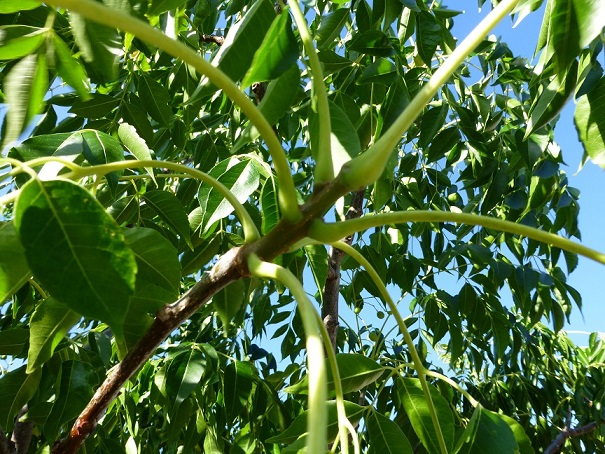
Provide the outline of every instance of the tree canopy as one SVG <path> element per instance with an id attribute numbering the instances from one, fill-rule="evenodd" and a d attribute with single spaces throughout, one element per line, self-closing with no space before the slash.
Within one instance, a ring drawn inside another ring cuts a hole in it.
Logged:
<path id="1" fill-rule="evenodd" d="M 602 65 L 605 18 L 604 0 L 501 0 L 465 40 L 454 36 L 460 13 L 440 3 L 417 0 L 288 1 L 256 0 L 2 0 L 0 7 L 0 98 L 9 105 L 1 130 L 0 185 L 0 351 L 6 367 L 0 379 L 0 453 L 50 452 L 139 453 L 266 453 L 326 452 L 469 453 L 600 452 L 605 450 L 605 341 L 596 333 L 580 348 L 563 331 L 572 309 L 581 309 L 582 295 L 566 282 L 581 255 L 605 264 L 605 255 L 580 244 L 578 190 L 570 186 L 553 132 L 563 105 L 575 99 L 575 126 L 587 159 L 605 168 L 605 82 Z M 534 65 L 488 32 L 509 14 L 519 21 L 546 4 Z"/>

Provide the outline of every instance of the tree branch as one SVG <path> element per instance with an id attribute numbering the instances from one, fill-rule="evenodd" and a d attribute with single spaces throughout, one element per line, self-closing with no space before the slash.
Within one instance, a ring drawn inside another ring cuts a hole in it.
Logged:
<path id="1" fill-rule="evenodd" d="M 75 453 L 83 442 L 95 429 L 99 420 L 104 414 L 110 403 L 116 398 L 125 382 L 136 373 L 172 331 L 192 315 L 216 293 L 230 283 L 247 275 L 247 266 L 240 256 L 241 248 L 234 248 L 221 257 L 211 271 L 203 276 L 201 280 L 180 299 L 174 303 L 166 306 L 159 311 L 151 327 L 127 355 L 109 374 L 75 422 L 67 438 L 55 444 L 52 450 L 53 454 L 70 454 Z"/>
<path id="2" fill-rule="evenodd" d="M 28 410 L 28 405 L 26 404 L 18 413 L 11 440 L 14 447 L 13 451 L 17 454 L 26 454 L 29 450 L 33 431 L 34 423 L 31 421 L 20 422 L 20 418 L 26 414 Z"/>
<path id="3" fill-rule="evenodd" d="M 328 272 L 323 290 L 321 316 L 329 336 L 334 351 L 336 351 L 336 343 L 339 324 L 339 307 L 338 307 L 341 276 L 341 263 L 345 253 L 339 249 L 331 247 L 329 253 Z M 345 216 L 348 219 L 357 218 L 361 216 L 365 190 L 354 192 L 353 194 L 350 206 Z M 350 246 L 354 235 L 349 235 L 343 241 Z"/>
<path id="4" fill-rule="evenodd" d="M 598 427 L 598 423 L 594 421 L 590 423 L 583 426 L 577 427 L 573 429 L 570 428 L 571 424 L 570 417 L 565 426 L 546 449 L 543 454 L 556 454 L 560 452 L 563 446 L 568 438 L 578 437 L 584 435 L 593 431 Z"/>

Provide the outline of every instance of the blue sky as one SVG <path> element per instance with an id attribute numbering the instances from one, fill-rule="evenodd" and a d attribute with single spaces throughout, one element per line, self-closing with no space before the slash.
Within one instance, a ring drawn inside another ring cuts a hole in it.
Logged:
<path id="1" fill-rule="evenodd" d="M 562 150 L 564 160 L 568 166 L 565 170 L 571 186 L 581 190 L 579 224 L 584 244 L 600 251 L 605 251 L 605 198 L 600 192 L 605 184 L 605 171 L 589 161 L 578 173 L 578 168 L 583 155 L 582 145 L 579 143 L 573 121 L 573 115 L 575 107 L 573 99 L 565 108 L 555 128 L 555 138 Z M 574 307 L 568 331 L 605 332 L 605 308 L 603 292 L 598 283 L 605 281 L 605 267 L 580 256 L 578 268 L 570 276 L 568 282 L 580 292 L 583 298 L 582 314 Z M 543 13 L 543 9 L 532 13 L 514 28 L 511 20 L 507 19 L 500 23 L 493 33 L 507 43 L 515 55 L 530 58 L 534 54 Z M 447 0 L 442 3 L 453 10 L 464 10 L 466 14 L 458 16 L 454 19 L 454 35 L 462 39 L 476 23 L 490 11 L 488 0 L 482 11 L 478 13 L 477 2 L 466 0 Z M 572 339 L 581 345 L 587 342 L 587 335 L 571 334 Z"/>

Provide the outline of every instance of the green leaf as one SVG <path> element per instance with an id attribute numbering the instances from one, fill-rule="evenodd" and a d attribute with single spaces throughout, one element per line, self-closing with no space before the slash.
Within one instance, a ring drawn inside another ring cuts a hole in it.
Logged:
<path id="1" fill-rule="evenodd" d="M 20 355 L 28 341 L 30 336 L 30 330 L 19 327 L 13 327 L 15 328 L 10 328 L 0 331 L 0 355 L 10 355 L 15 356 Z"/>
<path id="2" fill-rule="evenodd" d="M 111 113 L 114 109 L 120 105 L 120 100 L 108 95 L 96 93 L 94 93 L 88 100 L 77 100 L 69 110 L 70 113 L 87 118 L 95 119 L 104 117 Z"/>
<path id="3" fill-rule="evenodd" d="M 257 373 L 251 363 L 243 361 L 233 361 L 226 366 L 224 374 L 224 387 L 223 391 L 224 397 L 224 406 L 227 419 L 230 422 L 240 415 L 241 411 L 247 404 L 250 398 L 254 383 L 257 379 Z"/>
<path id="4" fill-rule="evenodd" d="M 308 409 L 296 417 L 290 426 L 280 434 L 269 438 L 265 441 L 269 443 L 292 443 L 302 436 L 306 436 L 308 423 L 307 419 Z M 328 438 L 328 442 L 332 442 L 338 434 L 337 409 L 335 401 L 331 400 L 326 402 L 328 427 L 327 425 Z M 350 422 L 355 425 L 361 420 L 365 407 L 346 400 L 344 401 L 345 413 Z"/>
<path id="5" fill-rule="evenodd" d="M 276 16 L 267 32 L 261 45 L 256 51 L 250 67 L 242 82 L 242 87 L 247 87 L 253 83 L 271 80 L 277 78 L 295 64 L 298 59 L 299 50 L 297 41 L 292 30 L 292 23 L 290 15 L 286 12 Z"/>
<path id="6" fill-rule="evenodd" d="M 201 245 L 195 247 L 193 251 L 187 249 L 181 256 L 182 276 L 188 276 L 199 271 L 204 266 L 209 263 L 212 258 L 219 252 L 219 248 L 221 244 L 221 234 L 215 234 L 212 239 L 204 241 Z"/>
<path id="7" fill-rule="evenodd" d="M 121 141 L 124 145 L 137 160 L 152 160 L 152 154 L 146 143 L 138 134 L 135 128 L 127 123 L 122 123 L 118 128 L 118 135 Z M 153 167 L 146 167 L 145 169 L 157 186 L 157 182 L 155 179 L 154 171 Z"/>
<path id="8" fill-rule="evenodd" d="M 92 365 L 84 362 L 72 360 L 62 362 L 60 371 L 57 378 L 57 384 L 56 399 L 54 403 L 50 414 L 43 428 L 44 435 L 49 439 L 54 440 L 57 436 L 62 425 L 79 415 L 94 394 L 94 388 L 99 382 L 99 378 Z"/>
<path id="9" fill-rule="evenodd" d="M 387 59 L 383 58 L 379 58 L 366 67 L 361 75 L 356 82 L 359 85 L 375 83 L 389 85 L 393 83 L 398 77 L 397 71 L 394 63 Z"/>
<path id="10" fill-rule="evenodd" d="M 346 113 L 336 104 L 330 101 L 329 104 L 332 130 L 331 133 L 331 148 L 333 168 L 334 174 L 337 175 L 344 164 L 361 152 L 361 144 L 355 128 Z M 312 114 L 310 119 L 311 149 L 316 160 L 317 159 L 318 147 L 317 139 L 320 119 L 316 114 Z"/>
<path id="11" fill-rule="evenodd" d="M 438 46 L 443 41 L 443 31 L 441 26 L 433 16 L 428 11 L 422 11 L 418 13 L 417 20 L 416 35 L 418 52 L 423 62 L 429 67 L 431 67 L 432 58 Z"/>
<path id="12" fill-rule="evenodd" d="M 369 445 L 368 454 L 388 453 L 397 454 L 412 454 L 414 451 L 402 430 L 397 424 L 385 416 L 376 412 L 371 412 L 366 422 L 369 438 Z"/>
<path id="13" fill-rule="evenodd" d="M 350 17 L 348 8 L 339 8 L 332 12 L 321 16 L 320 23 L 318 28 L 316 37 L 318 48 L 325 50 L 330 47 L 334 41 L 340 34 L 343 28 L 349 19 Z"/>
<path id="14" fill-rule="evenodd" d="M 48 72 L 45 54 L 36 55 L 32 54 L 25 57 L 14 66 L 6 76 L 3 88 L 9 108 L 6 118 L 6 134 L 3 144 L 7 144 L 17 139 L 25 127 L 33 117 L 42 111 L 42 102 L 48 88 Z"/>
<path id="15" fill-rule="evenodd" d="M 156 16 L 161 14 L 167 11 L 174 10 L 178 8 L 187 3 L 186 0 L 151 0 L 151 3 L 147 12 L 147 16 Z"/>
<path id="16" fill-rule="evenodd" d="M 76 43 L 81 50 L 84 60 L 92 65 L 89 66 L 90 73 L 101 83 L 108 83 L 113 81 L 117 78 L 118 72 L 118 65 L 120 58 L 123 54 L 123 44 L 119 33 L 115 29 L 104 26 L 94 22 L 85 20 L 82 16 L 72 13 L 69 16 Z"/>
<path id="17" fill-rule="evenodd" d="M 82 147 L 82 153 L 88 162 L 94 165 L 108 164 L 114 162 L 119 162 L 124 160 L 124 152 L 118 140 L 111 135 L 95 130 L 83 130 L 73 135 L 73 139 L 77 140 L 79 137 Z M 122 171 L 107 173 L 106 178 L 109 186 L 112 191 L 116 190 Z"/>
<path id="18" fill-rule="evenodd" d="M 265 182 L 261 191 L 262 223 L 261 230 L 264 235 L 271 230 L 280 220 L 278 193 L 278 181 L 272 174 Z"/>
<path id="19" fill-rule="evenodd" d="M 53 297 L 49 297 L 38 305 L 31 319 L 30 324 L 31 334 L 27 366 L 27 374 L 31 373 L 38 369 L 51 358 L 56 347 L 74 325 L 78 323 L 81 318 L 81 316 L 73 311 Z"/>
<path id="20" fill-rule="evenodd" d="M 238 201 L 242 203 L 246 202 L 249 196 L 256 191 L 260 183 L 260 178 L 258 170 L 255 164 L 250 160 L 240 161 L 237 157 L 233 157 L 220 162 L 208 173 L 224 185 L 234 194 Z M 198 194 L 198 199 L 203 212 L 203 223 L 205 231 L 215 222 L 224 218 L 233 212 L 233 207 L 218 191 L 206 184 L 201 184 Z"/>
<path id="21" fill-rule="evenodd" d="M 578 99 L 574 116 L 575 125 L 578 136 L 583 145 L 585 154 L 596 164 L 605 169 L 605 135 L 601 133 L 605 130 L 605 78 L 602 78 L 593 90 Z"/>
<path id="22" fill-rule="evenodd" d="M 107 212 L 87 191 L 71 181 L 57 180 L 43 182 L 31 179 L 22 189 L 15 208 L 15 227 L 24 246 L 27 259 L 35 277 L 52 295 L 73 310 L 85 316 L 106 322 L 116 332 L 120 332 L 134 288 L 136 271 L 135 256 L 125 243 L 121 230 Z"/>
<path id="23" fill-rule="evenodd" d="M 363 33 L 356 33 L 348 45 L 349 49 L 363 54 L 381 57 L 388 57 L 394 54 L 395 50 L 392 45 L 387 35 L 378 30 L 370 30 Z"/>
<path id="24" fill-rule="evenodd" d="M 459 454 L 476 454 L 488 452 L 495 454 L 501 454 L 517 452 L 518 446 L 513 432 L 505 420 L 499 415 L 486 409 L 479 405 L 475 410 L 471 421 L 468 425 L 461 437 L 461 441 L 465 441 L 464 445 L 459 446 Z"/>
<path id="25" fill-rule="evenodd" d="M 132 296 L 130 311 L 138 315 L 146 313 L 154 314 L 167 303 L 175 301 L 180 293 L 180 281 L 181 277 L 180 264 L 178 257 L 178 252 L 171 243 L 158 232 L 152 229 L 138 227 L 123 230 L 126 244 L 132 249 L 137 265 L 137 271 L 134 295 Z"/>
<path id="26" fill-rule="evenodd" d="M 31 275 L 31 272 L 26 260 L 25 252 L 17 236 L 13 223 L 9 222 L 0 227 L 0 304 L 3 303 L 20 289 L 28 280 Z"/>
<path id="27" fill-rule="evenodd" d="M 261 47 L 265 35 L 271 26 L 275 17 L 275 13 L 273 5 L 270 0 L 258 0 L 249 8 L 242 20 L 230 28 L 225 40 L 216 56 L 213 58 L 212 63 L 224 72 L 227 76 L 236 81 L 243 77 L 252 63 L 254 57 L 257 50 Z"/>
<path id="28" fill-rule="evenodd" d="M 166 394 L 171 401 L 172 408 L 178 407 L 185 399 L 189 397 L 198 386 L 205 371 L 207 362 L 205 354 L 195 346 L 180 353 L 171 359 L 166 369 Z"/>
<path id="29" fill-rule="evenodd" d="M 226 286 L 226 287 L 215 294 L 212 299 L 212 306 L 216 311 L 223 325 L 223 330 L 226 335 L 228 332 L 231 321 L 243 305 L 246 297 L 246 283 L 242 280 L 238 280 Z"/>
<path id="30" fill-rule="evenodd" d="M 323 72 L 324 76 L 335 73 L 345 68 L 349 67 L 354 63 L 349 59 L 341 56 L 330 50 L 324 50 L 318 53 L 318 57 L 322 65 Z"/>
<path id="31" fill-rule="evenodd" d="M 518 445 L 518 454 L 535 454 L 531 441 L 523 428 L 516 420 L 510 417 L 503 414 L 498 414 L 498 417 L 503 420 L 508 424 L 514 435 L 516 441 Z"/>
<path id="32" fill-rule="evenodd" d="M 0 60 L 12 60 L 21 58 L 34 53 L 44 41 L 47 30 L 43 28 L 21 25 L 6 25 L 0 27 Z"/>
<path id="33" fill-rule="evenodd" d="M 170 124 L 172 116 L 171 101 L 171 97 L 166 87 L 144 74 L 139 80 L 138 88 L 140 91 L 140 98 L 148 114 L 157 122 L 161 125 L 168 127 Z"/>
<path id="34" fill-rule="evenodd" d="M 343 393 L 357 392 L 374 382 L 383 375 L 385 369 L 373 360 L 361 354 L 352 354 L 338 353 L 336 357 Z M 308 374 L 304 378 L 297 383 L 284 389 L 287 393 L 304 395 L 308 394 Z M 334 379 L 330 368 L 329 367 L 327 384 L 329 393 L 335 390 Z"/>
<path id="35" fill-rule="evenodd" d="M 13 431 L 14 423 L 14 418 L 22 408 L 34 395 L 38 389 L 42 372 L 39 370 L 31 374 L 26 374 L 26 367 L 25 365 L 6 373 L 0 379 L 0 424 L 3 430 L 7 432 Z"/>
<path id="36" fill-rule="evenodd" d="M 292 65 L 288 70 L 279 77 L 268 84 L 265 94 L 258 108 L 270 124 L 275 124 L 288 112 L 298 93 L 298 89 L 300 81 L 300 71 L 296 65 Z M 248 122 L 244 130 L 236 142 L 231 153 L 235 153 L 243 147 L 259 137 L 260 135 L 257 130 L 252 124 Z"/>
<path id="37" fill-rule="evenodd" d="M 575 90 L 578 65 L 574 59 L 570 68 L 566 73 L 554 75 L 548 85 L 540 95 L 534 101 L 531 107 L 524 140 L 526 139 L 535 131 L 549 123 L 558 116 Z"/>
<path id="38" fill-rule="evenodd" d="M 440 447 L 438 439 L 438 434 L 432 420 L 430 409 L 420 383 L 420 379 L 406 378 L 401 378 L 397 383 L 397 393 L 415 432 L 428 452 L 440 452 Z M 454 439 L 454 419 L 448 403 L 444 397 L 440 394 L 436 388 L 429 384 L 428 386 L 436 413 L 440 424 L 441 432 L 445 441 L 448 451 L 452 448 Z"/>
<path id="39" fill-rule="evenodd" d="M 0 14 L 8 14 L 17 12 L 21 11 L 30 10 L 36 8 L 40 6 L 40 0 L 3 0 L 0 4 Z"/>
<path id="40" fill-rule="evenodd" d="M 325 284 L 328 273 L 328 254 L 324 245 L 309 245 L 304 247 L 305 254 L 307 257 L 319 294 L 322 295 L 322 290 Z"/>
<path id="41" fill-rule="evenodd" d="M 142 197 L 146 203 L 167 225 L 185 241 L 188 246 L 192 249 L 191 236 L 188 218 L 183 206 L 177 197 L 173 194 L 169 192 L 160 190 L 153 190 L 145 193 Z"/>
<path id="42" fill-rule="evenodd" d="M 91 99 L 90 86 L 87 75 L 83 67 L 71 52 L 67 45 L 59 36 L 55 35 L 53 41 L 56 59 L 55 62 L 57 72 L 61 79 L 73 88 L 84 101 Z"/>

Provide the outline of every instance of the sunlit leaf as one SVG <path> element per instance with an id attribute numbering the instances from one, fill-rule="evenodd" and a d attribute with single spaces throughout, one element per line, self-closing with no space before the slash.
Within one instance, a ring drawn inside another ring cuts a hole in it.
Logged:
<path id="1" fill-rule="evenodd" d="M 73 310 L 85 316 L 106 322 L 115 330 L 119 332 L 128 309 L 135 282 L 136 266 L 134 255 L 125 243 L 121 230 L 98 202 L 84 189 L 72 182 L 61 180 L 43 182 L 32 179 L 21 191 L 15 210 L 15 226 L 25 250 L 26 257 L 34 275 L 50 292 L 56 298 Z"/>
<path id="2" fill-rule="evenodd" d="M 3 303 L 22 287 L 27 281 L 31 275 L 31 272 L 25 256 L 25 251 L 17 236 L 13 223 L 8 223 L 0 226 L 0 303 Z"/>

